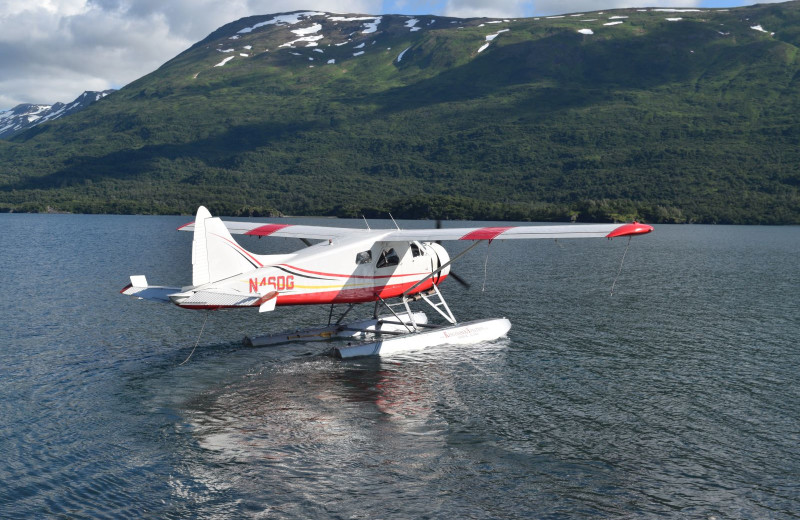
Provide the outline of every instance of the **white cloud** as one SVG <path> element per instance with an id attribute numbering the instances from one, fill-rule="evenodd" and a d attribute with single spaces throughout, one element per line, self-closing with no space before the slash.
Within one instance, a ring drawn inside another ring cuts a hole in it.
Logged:
<path id="1" fill-rule="evenodd" d="M 719 7 L 720 0 L 606 0 L 601 2 L 596 0 L 447 0 L 442 13 L 447 16 L 466 17 L 491 17 L 500 18 L 528 16 L 544 16 L 583 12 L 592 12 L 622 8 L 681 7 Z M 735 7 L 745 5 L 752 5 L 755 1 L 729 0 L 724 3 L 729 7 Z M 762 0 L 758 3 L 775 3 L 787 0 Z M 428 2 L 432 6 L 439 6 L 438 2 Z"/>
<path id="2" fill-rule="evenodd" d="M 448 0 L 443 15 L 463 18 L 476 17 L 509 17 L 524 16 L 527 8 L 533 3 L 529 0 Z"/>
<path id="3" fill-rule="evenodd" d="M 580 12 L 594 12 L 602 10 L 609 10 L 623 8 L 633 8 L 637 7 L 641 8 L 658 7 L 694 7 L 701 4 L 701 0 L 608 0 L 600 3 L 595 0 L 574 0 L 570 1 L 548 0 L 534 0 L 534 4 L 537 14 L 542 15 L 547 15 L 562 14 Z"/>
<path id="4" fill-rule="evenodd" d="M 67 16 L 78 14 L 84 11 L 87 7 L 85 0 L 5 0 L 4 4 L 0 13 L 4 15 L 18 14 L 27 11 L 37 12 L 42 11 L 62 14 Z"/>

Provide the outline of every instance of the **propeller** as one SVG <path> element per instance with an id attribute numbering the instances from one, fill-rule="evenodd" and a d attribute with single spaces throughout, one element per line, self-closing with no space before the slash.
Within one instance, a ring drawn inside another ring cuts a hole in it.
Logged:
<path id="1" fill-rule="evenodd" d="M 450 268 L 449 275 L 451 277 L 467 289 L 471 288 L 471 284 L 458 275 Z M 441 219 L 436 219 L 436 229 L 442 229 L 442 223 Z M 441 244 L 441 241 L 436 241 L 437 244 Z"/>

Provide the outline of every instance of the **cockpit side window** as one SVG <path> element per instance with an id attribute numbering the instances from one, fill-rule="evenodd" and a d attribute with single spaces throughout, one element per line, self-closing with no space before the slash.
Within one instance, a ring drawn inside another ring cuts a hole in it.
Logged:
<path id="1" fill-rule="evenodd" d="M 359 252 L 356 256 L 356 264 L 367 264 L 372 262 L 372 254 L 370 250 Z"/>
<path id="2" fill-rule="evenodd" d="M 379 268 L 393 266 L 398 265 L 400 260 L 399 257 L 393 248 L 385 249 L 382 251 L 376 264 L 376 267 Z"/>
<path id="3" fill-rule="evenodd" d="M 424 255 L 421 249 L 417 243 L 413 242 L 412 241 L 410 248 L 412 253 L 412 257 L 416 257 Z"/>

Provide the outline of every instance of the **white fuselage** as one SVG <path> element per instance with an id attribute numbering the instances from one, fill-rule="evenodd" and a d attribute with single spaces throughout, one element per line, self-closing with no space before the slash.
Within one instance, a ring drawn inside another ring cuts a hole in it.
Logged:
<path id="1" fill-rule="evenodd" d="M 240 294 L 244 297 L 258 297 L 277 292 L 275 305 L 294 305 L 368 302 L 396 297 L 413 288 L 409 295 L 424 291 L 443 280 L 450 270 L 446 268 L 415 287 L 414 286 L 450 260 L 447 252 L 439 244 L 401 241 L 376 241 L 374 235 L 367 237 L 355 236 L 321 242 L 292 254 L 282 255 L 257 255 L 249 252 L 234 243 L 232 247 L 253 266 L 252 270 L 221 280 L 190 289 L 186 292 L 216 290 Z M 185 308 L 212 308 L 237 307 L 242 305 L 206 302 L 194 304 L 190 300 L 174 302 Z"/>

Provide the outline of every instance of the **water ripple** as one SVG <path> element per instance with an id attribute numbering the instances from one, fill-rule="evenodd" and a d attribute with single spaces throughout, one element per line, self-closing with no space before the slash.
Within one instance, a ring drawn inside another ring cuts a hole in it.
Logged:
<path id="1" fill-rule="evenodd" d="M 4 266 L 3 294 L 29 294 L 31 303 L 21 307 L 15 298 L 0 297 L 0 365 L 0 511 L 6 517 L 131 518 L 566 518 L 585 517 L 798 518 L 800 509 L 800 351 L 800 300 L 798 296 L 800 229 L 661 225 L 653 235 L 633 242 L 613 297 L 609 291 L 625 242 L 492 243 L 485 292 L 447 287 L 448 302 L 462 319 L 506 315 L 514 324 L 507 339 L 466 348 L 444 346 L 401 357 L 340 362 L 318 355 L 323 347 L 311 343 L 270 349 L 244 349 L 237 339 L 247 334 L 325 321 L 327 312 L 312 308 L 277 310 L 266 318 L 246 313 L 211 313 L 199 347 L 186 365 L 205 315 L 131 301 L 116 294 L 129 274 L 144 272 L 156 283 L 181 282 L 190 263 L 190 236 L 172 231 L 186 219 L 163 217 L 0 215 L 6 233 L 0 259 Z M 478 281 L 482 278 L 486 251 L 464 257 L 458 273 Z M 129 244 L 147 240 L 163 247 L 131 252 Z M 260 241 L 257 247 L 288 247 L 283 241 Z"/>

